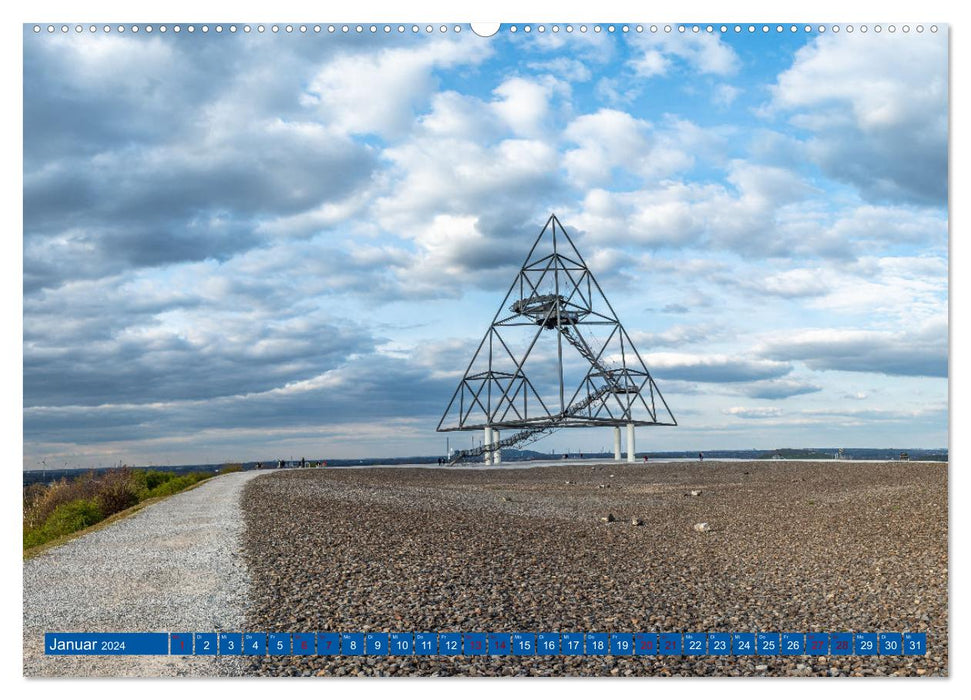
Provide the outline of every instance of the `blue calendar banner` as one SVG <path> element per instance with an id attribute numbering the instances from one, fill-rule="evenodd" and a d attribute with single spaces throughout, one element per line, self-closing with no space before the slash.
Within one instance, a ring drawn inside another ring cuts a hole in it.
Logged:
<path id="1" fill-rule="evenodd" d="M 314 655 L 316 652 L 315 635 L 311 633 L 294 633 L 292 637 L 293 639 L 292 647 L 294 655 Z"/>
<path id="2" fill-rule="evenodd" d="M 462 655 L 463 651 L 462 644 L 462 637 L 461 633 L 441 633 L 439 636 L 439 653 L 443 655 Z"/>
<path id="3" fill-rule="evenodd" d="M 737 655 L 754 655 L 756 652 L 756 641 L 754 633 L 732 633 L 732 654 Z"/>
<path id="4" fill-rule="evenodd" d="M 389 642 L 390 652 L 393 655 L 412 655 L 414 650 L 414 641 L 411 633 L 391 633 Z"/>
<path id="5" fill-rule="evenodd" d="M 292 655 L 292 636 L 288 633 L 270 633 L 268 636 L 267 650 L 269 655 Z"/>
<path id="6" fill-rule="evenodd" d="M 677 633 L 663 633 L 659 635 L 659 653 L 662 655 L 669 655 L 680 656 L 682 653 L 681 649 L 682 635 Z"/>
<path id="7" fill-rule="evenodd" d="M 414 642 L 415 655 L 436 655 L 438 652 L 438 636 L 436 633 L 421 632 L 415 633 Z"/>
<path id="8" fill-rule="evenodd" d="M 530 656 L 535 655 L 536 641 L 535 634 L 527 633 L 514 633 L 512 637 L 513 655 L 518 656 Z"/>
<path id="9" fill-rule="evenodd" d="M 780 650 L 780 633 L 776 632 L 758 632 L 756 638 L 757 654 L 764 656 L 774 656 L 779 654 Z"/>
<path id="10" fill-rule="evenodd" d="M 365 653 L 368 655 L 387 655 L 389 646 L 389 633 L 368 633 L 365 638 Z"/>
<path id="11" fill-rule="evenodd" d="M 195 655 L 216 655 L 218 648 L 217 634 L 213 633 L 196 633 L 194 636 L 194 651 Z"/>
<path id="12" fill-rule="evenodd" d="M 879 651 L 880 655 L 901 655 L 903 651 L 902 635 L 899 633 L 885 633 L 879 633 Z"/>
<path id="13" fill-rule="evenodd" d="M 926 637 L 926 633 L 912 633 L 908 632 L 903 634 L 903 653 L 906 655 L 925 655 L 927 650 L 926 646 L 927 642 Z"/>
<path id="14" fill-rule="evenodd" d="M 634 635 L 634 654 L 638 655 L 653 656 L 658 654 L 658 635 L 655 633 L 638 633 Z"/>
<path id="15" fill-rule="evenodd" d="M 707 654 L 708 635 L 704 633 L 685 633 L 683 643 L 684 655 L 689 656 L 695 656 Z"/>
<path id="16" fill-rule="evenodd" d="M 708 655 L 730 655 L 731 651 L 731 634 L 727 633 L 708 633 Z"/>
<path id="17" fill-rule="evenodd" d="M 585 655 L 585 635 L 582 633 L 561 633 L 561 654 L 566 655 Z"/>
<path id="18" fill-rule="evenodd" d="M 560 655 L 560 635 L 557 633 L 540 633 L 537 638 L 537 655 L 545 656 Z"/>
<path id="19" fill-rule="evenodd" d="M 488 636 L 484 633 L 468 633 L 464 635 L 464 647 L 466 655 L 477 656 L 485 656 L 488 652 Z"/>
<path id="20" fill-rule="evenodd" d="M 165 633 L 63 633 L 45 633 L 44 649 L 46 655 L 169 655 L 169 635 Z"/>
<path id="21" fill-rule="evenodd" d="M 219 633 L 219 655 L 242 655 L 242 633 Z"/>
<path id="22" fill-rule="evenodd" d="M 829 651 L 829 634 L 823 633 L 810 633 L 806 635 L 806 653 L 815 656 L 828 655 Z"/>
<path id="23" fill-rule="evenodd" d="M 245 633 L 243 636 L 243 653 L 247 655 L 258 655 L 262 656 L 266 655 L 267 647 L 267 637 L 266 633 Z"/>
<path id="24" fill-rule="evenodd" d="M 855 650 L 856 655 L 863 655 L 865 656 L 878 654 L 878 642 L 876 633 L 857 633 L 854 638 Z"/>
<path id="25" fill-rule="evenodd" d="M 170 643 L 170 654 L 175 655 L 189 655 L 193 654 L 193 646 L 192 644 L 193 638 L 191 633 L 172 633 L 169 635 Z"/>
<path id="26" fill-rule="evenodd" d="M 805 652 L 805 634 L 800 633 L 784 632 L 781 636 L 781 655 L 803 655 Z"/>
<path id="27" fill-rule="evenodd" d="M 346 656 L 351 656 L 364 655 L 365 651 L 365 641 L 363 633 L 340 633 L 340 642 L 341 646 L 340 651 L 341 655 Z"/>
<path id="28" fill-rule="evenodd" d="M 503 656 L 512 654 L 512 635 L 507 633 L 490 633 L 488 636 L 488 642 L 489 654 L 495 656 Z"/>
<path id="29" fill-rule="evenodd" d="M 317 655 L 326 656 L 334 656 L 341 654 L 340 645 L 340 635 L 335 632 L 317 633 Z"/>
<path id="30" fill-rule="evenodd" d="M 586 655 L 607 655 L 609 648 L 609 642 L 607 633 L 586 633 Z"/>
<path id="31" fill-rule="evenodd" d="M 740 632 L 636 633 L 528 632 L 507 633 L 455 632 L 285 633 L 280 632 L 216 633 L 173 632 L 169 633 L 45 633 L 45 653 L 55 655 L 171 655 L 284 656 L 288 655 L 353 656 L 371 655 L 522 656 L 590 655 L 639 656 L 729 656 L 797 656 L 904 655 L 919 656 L 927 654 L 927 633 L 905 632 L 856 633 Z"/>
<path id="32" fill-rule="evenodd" d="M 840 656 L 852 654 L 853 644 L 853 638 L 851 633 L 832 633 L 830 636 L 830 654 Z"/>
<path id="33" fill-rule="evenodd" d="M 633 654 L 633 634 L 614 633 L 610 635 L 610 654 L 623 656 Z"/>

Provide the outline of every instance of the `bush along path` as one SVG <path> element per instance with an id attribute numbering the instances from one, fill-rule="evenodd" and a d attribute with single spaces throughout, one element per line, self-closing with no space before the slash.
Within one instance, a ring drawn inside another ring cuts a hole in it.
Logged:
<path id="1" fill-rule="evenodd" d="M 24 488 L 23 501 L 23 545 L 25 552 L 31 549 L 85 529 L 111 516 L 153 499 L 172 495 L 214 476 L 210 473 L 200 472 L 181 474 L 166 471 L 134 469 L 123 467 L 102 473 L 89 472 L 72 479 L 64 479 L 48 484 L 33 484 Z M 219 474 L 239 470 L 235 465 L 227 465 Z"/>

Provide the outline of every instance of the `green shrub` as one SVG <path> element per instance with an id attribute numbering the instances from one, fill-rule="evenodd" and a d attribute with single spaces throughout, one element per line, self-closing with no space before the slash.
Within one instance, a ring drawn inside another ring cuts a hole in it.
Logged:
<path id="1" fill-rule="evenodd" d="M 176 476 L 163 482 L 148 492 L 147 498 L 152 498 L 171 495 L 183 490 L 205 479 L 210 478 L 211 475 L 199 472 L 195 472 L 184 475 Z"/>
<path id="2" fill-rule="evenodd" d="M 87 499 L 81 499 L 57 506 L 41 527 L 24 530 L 24 548 L 40 545 L 61 536 L 83 529 L 103 520 L 105 516 L 99 506 L 95 501 Z"/>
<path id="3" fill-rule="evenodd" d="M 25 495 L 25 501 L 23 515 L 23 522 L 24 530 L 41 528 L 57 507 L 82 499 L 95 499 L 98 492 L 98 477 L 92 472 L 88 472 L 71 479 L 64 478 L 43 486 L 39 489 L 32 489 L 30 493 Z"/>
<path id="4" fill-rule="evenodd" d="M 135 505 L 139 502 L 139 494 L 138 481 L 131 469 L 126 467 L 118 470 L 109 471 L 103 475 L 100 481 L 96 500 L 104 517 L 117 513 Z"/>
<path id="5" fill-rule="evenodd" d="M 240 463 L 227 463 L 219 470 L 218 474 L 222 475 L 223 474 L 238 472 L 243 470 L 243 465 Z"/>
<path id="6" fill-rule="evenodd" d="M 62 479 L 47 485 L 32 485 L 24 488 L 23 533 L 24 547 L 29 548 L 88 527 L 111 515 L 125 510 L 147 499 L 172 495 L 213 475 L 201 471 L 181 475 L 171 472 L 152 470 L 142 471 L 124 467 L 107 471 L 99 475 L 89 472 L 71 480 Z"/>
<path id="7" fill-rule="evenodd" d="M 144 472 L 146 485 L 147 490 L 152 490 L 160 485 L 169 481 L 176 477 L 175 472 L 165 472 L 153 470 L 149 470 Z"/>

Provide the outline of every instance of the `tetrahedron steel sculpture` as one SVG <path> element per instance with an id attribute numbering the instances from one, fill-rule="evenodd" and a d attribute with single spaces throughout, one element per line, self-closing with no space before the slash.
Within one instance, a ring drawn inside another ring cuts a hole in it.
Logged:
<path id="1" fill-rule="evenodd" d="M 590 269 L 555 215 L 551 215 L 530 251 L 471 360 L 438 425 L 439 432 L 483 429 L 485 437 L 481 446 L 452 454 L 452 462 L 483 455 L 488 463 L 493 452 L 498 459 L 501 449 L 525 445 L 559 428 L 602 426 L 615 426 L 615 456 L 619 456 L 619 426 L 628 426 L 628 459 L 632 459 L 633 426 L 677 426 L 676 421 L 655 382 Z M 498 431 L 517 430 L 515 434 L 500 440 Z"/>

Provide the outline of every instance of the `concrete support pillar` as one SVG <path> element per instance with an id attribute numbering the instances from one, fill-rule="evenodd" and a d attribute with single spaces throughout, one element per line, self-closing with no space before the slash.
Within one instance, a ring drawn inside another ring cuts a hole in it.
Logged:
<path id="1" fill-rule="evenodd" d="M 614 457 L 615 461 L 621 461 L 622 456 L 621 445 L 621 430 L 619 426 L 615 426 L 613 429 L 614 433 Z"/>
<path id="2" fill-rule="evenodd" d="M 632 464 L 635 460 L 635 453 L 636 449 L 635 444 L 635 427 L 633 423 L 627 423 L 627 461 Z"/>
<path id="3" fill-rule="evenodd" d="M 497 449 L 493 454 L 493 464 L 501 464 L 501 450 Z M 496 429 L 493 432 L 493 443 L 500 443 L 500 431 Z"/>
<path id="4" fill-rule="evenodd" d="M 483 445 L 485 446 L 489 445 L 493 442 L 492 435 L 492 430 L 491 426 L 486 426 L 484 429 L 484 440 Z M 492 464 L 492 453 L 486 450 L 483 455 L 485 464 Z"/>

